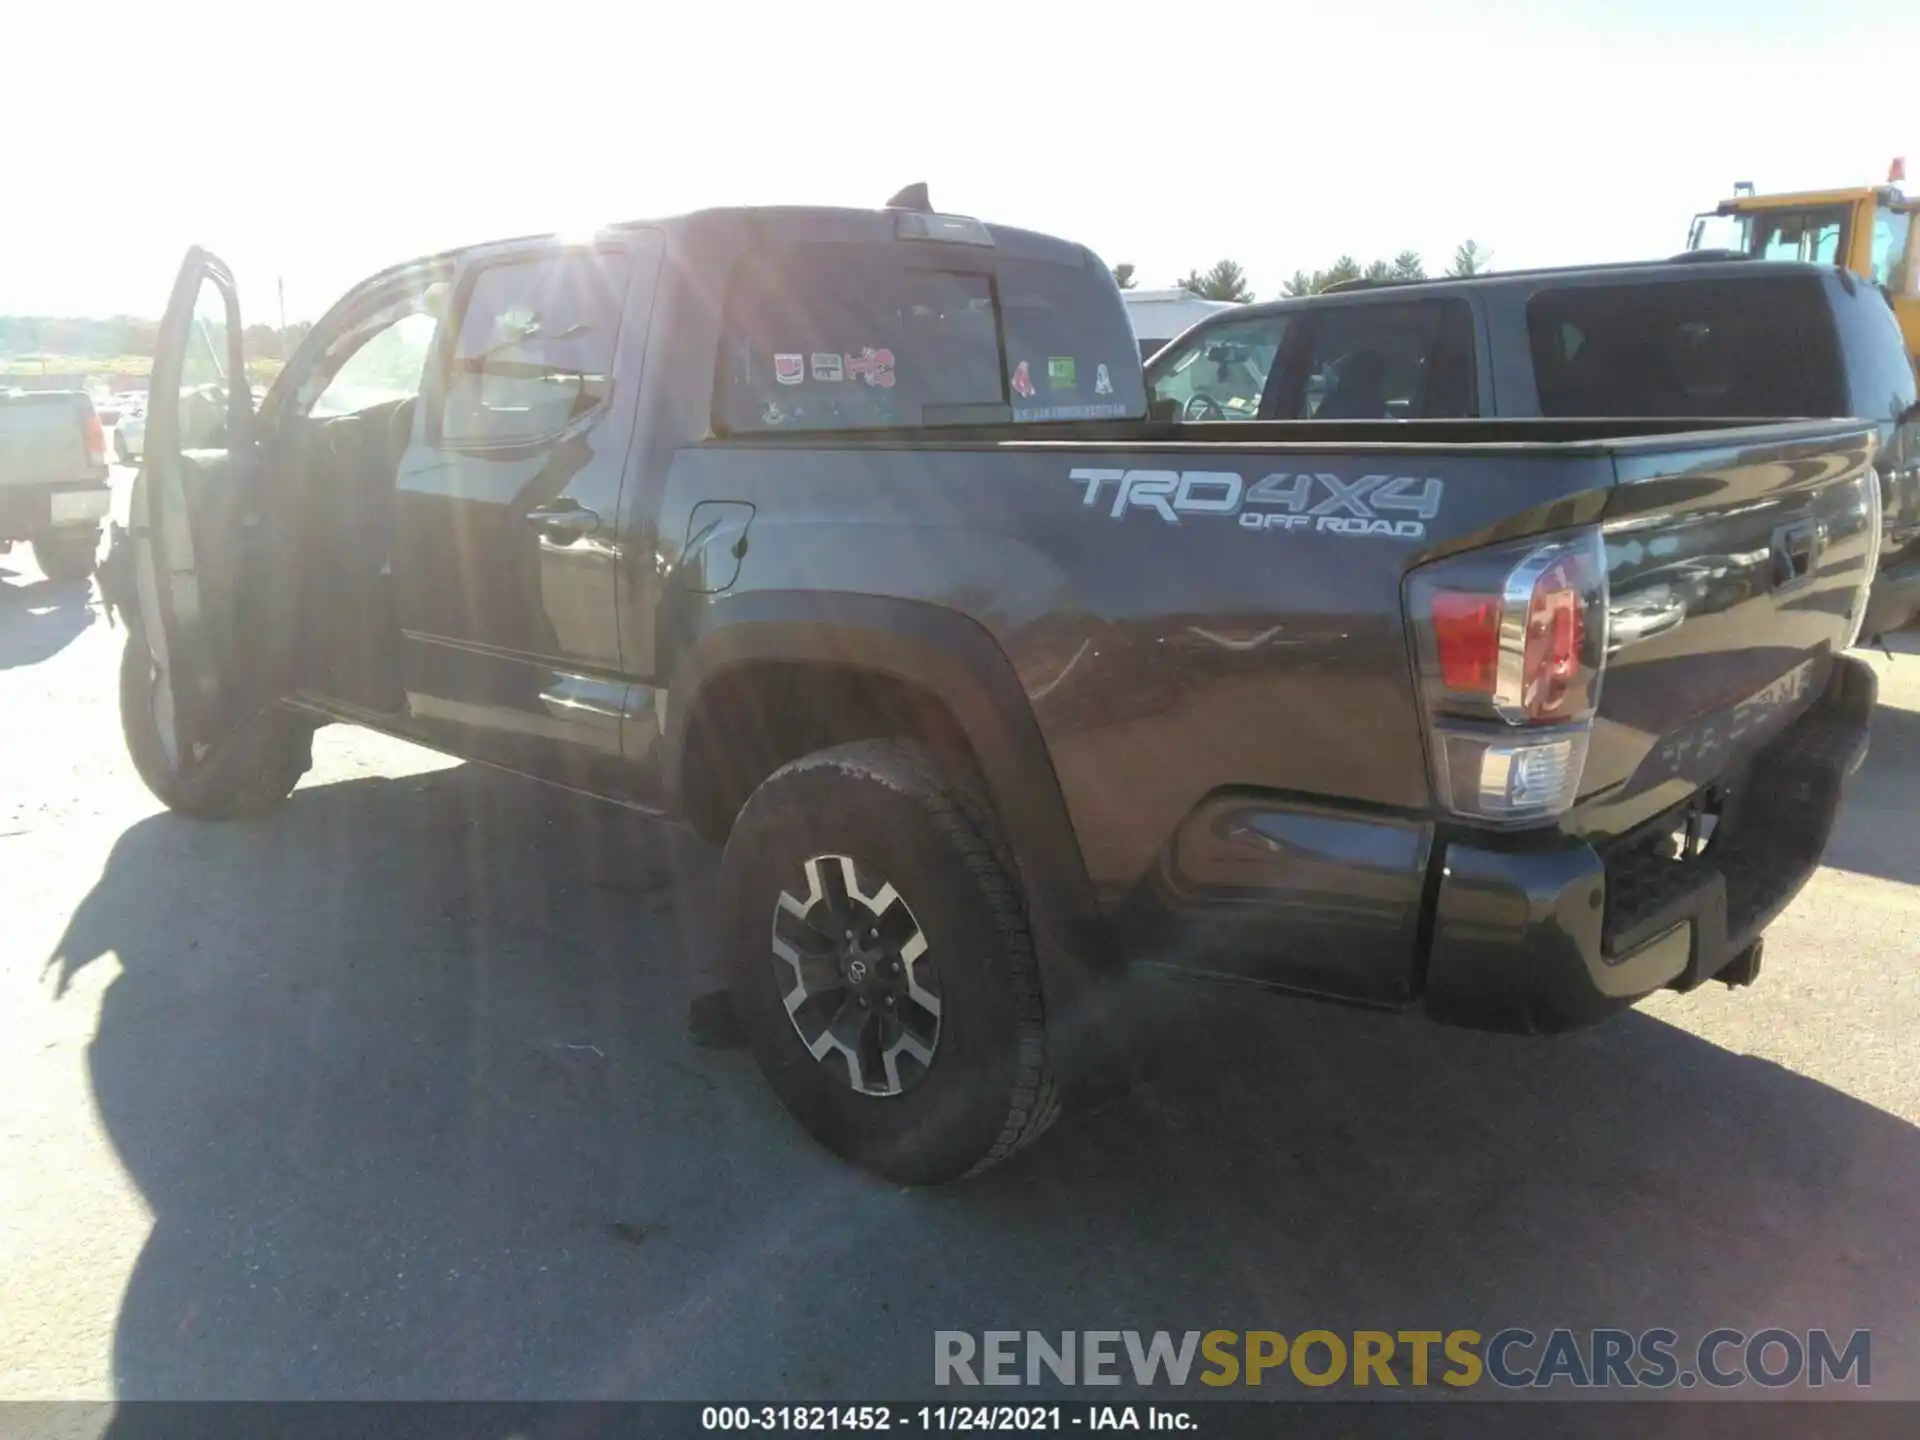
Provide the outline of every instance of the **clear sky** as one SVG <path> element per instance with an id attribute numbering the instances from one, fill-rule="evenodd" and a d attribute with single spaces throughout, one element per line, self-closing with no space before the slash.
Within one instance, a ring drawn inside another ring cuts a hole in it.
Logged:
<path id="1" fill-rule="evenodd" d="M 397 259 L 468 241 L 735 202 L 879 203 L 907 181 L 928 180 L 937 207 L 1075 237 L 1155 286 L 1224 256 L 1240 260 L 1264 299 L 1295 269 L 1416 248 L 1438 269 L 1461 238 L 1476 237 L 1503 267 L 1665 255 L 1683 247 L 1689 218 L 1748 178 L 1764 189 L 1878 183 L 1895 153 L 1920 167 L 1920 22 L 1899 6 L 1693 0 L 1463 4 L 1000 4 L 982 0 L 744 3 L 727 0 L 478 0 L 464 5 L 159 1 L 62 5 L 11 0 L 0 28 L 7 139 L 0 141 L 0 313 L 157 315 L 184 246 L 203 243 L 235 266 L 249 320 L 276 320 L 275 277 L 285 276 L 288 319 L 313 318 L 356 279 Z"/>

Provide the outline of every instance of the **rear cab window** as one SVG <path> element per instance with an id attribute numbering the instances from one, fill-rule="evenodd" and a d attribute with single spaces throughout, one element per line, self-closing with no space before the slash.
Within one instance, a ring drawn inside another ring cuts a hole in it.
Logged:
<path id="1" fill-rule="evenodd" d="M 1539 291 L 1527 303 L 1527 325 L 1541 415 L 1549 417 L 1784 417 L 1845 415 L 1849 410 L 1832 317 L 1818 276 L 1756 275 L 1747 279 L 1559 287 Z"/>
<path id="2" fill-rule="evenodd" d="M 912 429 L 950 425 L 1144 417 L 1145 400 L 1135 342 L 1108 273 L 1100 266 L 1001 254 L 998 247 L 904 240 L 891 243 L 812 241 L 751 251 L 737 267 L 729 285 L 715 388 L 715 427 L 723 433 Z"/>

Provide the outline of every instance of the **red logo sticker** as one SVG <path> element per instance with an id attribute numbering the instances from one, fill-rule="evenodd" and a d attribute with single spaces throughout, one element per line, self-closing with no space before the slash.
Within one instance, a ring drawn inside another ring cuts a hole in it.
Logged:
<path id="1" fill-rule="evenodd" d="M 869 346 L 861 349 L 857 354 L 849 353 L 845 358 L 845 372 L 850 377 L 857 377 L 872 387 L 891 388 L 895 385 L 893 352 L 888 348 L 875 349 Z"/>
<path id="2" fill-rule="evenodd" d="M 796 385 L 802 383 L 805 373 L 805 356 L 801 354 L 789 354 L 775 353 L 774 358 L 775 376 L 778 383 L 785 385 Z"/>
<path id="3" fill-rule="evenodd" d="M 1011 379 L 1012 389 L 1019 395 L 1025 398 L 1031 398 L 1036 392 L 1029 376 L 1028 362 L 1022 360 L 1016 368 Z"/>

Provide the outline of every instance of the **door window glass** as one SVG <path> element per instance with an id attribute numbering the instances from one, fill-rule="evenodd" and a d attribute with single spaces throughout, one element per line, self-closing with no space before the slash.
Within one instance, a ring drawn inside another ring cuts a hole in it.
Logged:
<path id="1" fill-rule="evenodd" d="M 1460 418 L 1473 414 L 1473 352 L 1470 312 L 1458 301 L 1400 305 L 1366 305 L 1322 311 L 1304 367 L 1305 379 L 1290 409 L 1293 418 L 1330 420 Z"/>
<path id="2" fill-rule="evenodd" d="M 1150 397 L 1156 416 L 1171 408 L 1176 417 L 1194 422 L 1257 418 L 1263 393 L 1290 324 L 1288 315 L 1273 316 L 1213 326 L 1153 366 L 1148 375 Z"/>
<path id="3" fill-rule="evenodd" d="M 441 431 L 445 443 L 483 446 L 522 443 L 551 436 L 599 406 L 608 395 L 631 257 L 622 252 L 576 251 L 488 265 L 472 281 L 451 357 Z"/>
<path id="4" fill-rule="evenodd" d="M 180 447 L 185 450 L 216 448 L 223 444 L 227 417 L 229 370 L 231 363 L 230 322 L 227 295 L 210 276 L 201 281 L 182 359 L 180 393 L 178 398 Z"/>
<path id="5" fill-rule="evenodd" d="M 436 320 L 430 313 L 416 312 L 402 316 L 365 339 L 335 372 L 309 412 L 316 417 L 344 415 L 394 400 L 417 397 L 420 389 L 424 367 L 436 330 Z"/>

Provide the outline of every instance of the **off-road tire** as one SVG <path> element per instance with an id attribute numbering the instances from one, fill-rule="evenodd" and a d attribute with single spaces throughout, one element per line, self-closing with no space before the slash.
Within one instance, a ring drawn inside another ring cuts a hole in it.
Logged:
<path id="1" fill-rule="evenodd" d="M 289 711 L 269 706 L 242 722 L 231 733 L 186 766 L 176 768 L 169 760 L 154 717 L 153 692 L 155 677 L 150 650 L 138 626 L 129 629 L 120 668 L 120 703 L 123 732 L 128 752 L 143 783 L 170 810 L 203 820 L 225 820 L 263 813 L 284 801 L 311 765 L 312 723 Z"/>
<path id="2" fill-rule="evenodd" d="M 44 535 L 34 540 L 32 546 L 36 563 L 49 581 L 64 584 L 85 580 L 93 573 L 100 539 L 97 528 Z"/>
<path id="3" fill-rule="evenodd" d="M 754 791 L 733 826 L 722 865 L 723 942 L 737 1016 L 759 1066 L 785 1108 L 819 1143 L 852 1162 L 895 1182 L 930 1186 L 977 1173 L 1005 1159 L 1043 1132 L 1060 1114 L 1059 1091 L 1049 1070 L 1039 971 L 1021 892 L 989 807 L 967 781 L 941 768 L 925 748 L 899 740 L 864 740 L 817 752 L 780 768 Z M 939 963 L 942 1013 L 932 1062 L 912 1088 L 895 1095 L 860 1094 L 847 1079 L 845 1065 L 813 1058 L 788 1014 L 772 947 L 775 907 L 810 858 L 847 855 L 898 889 Z"/>

